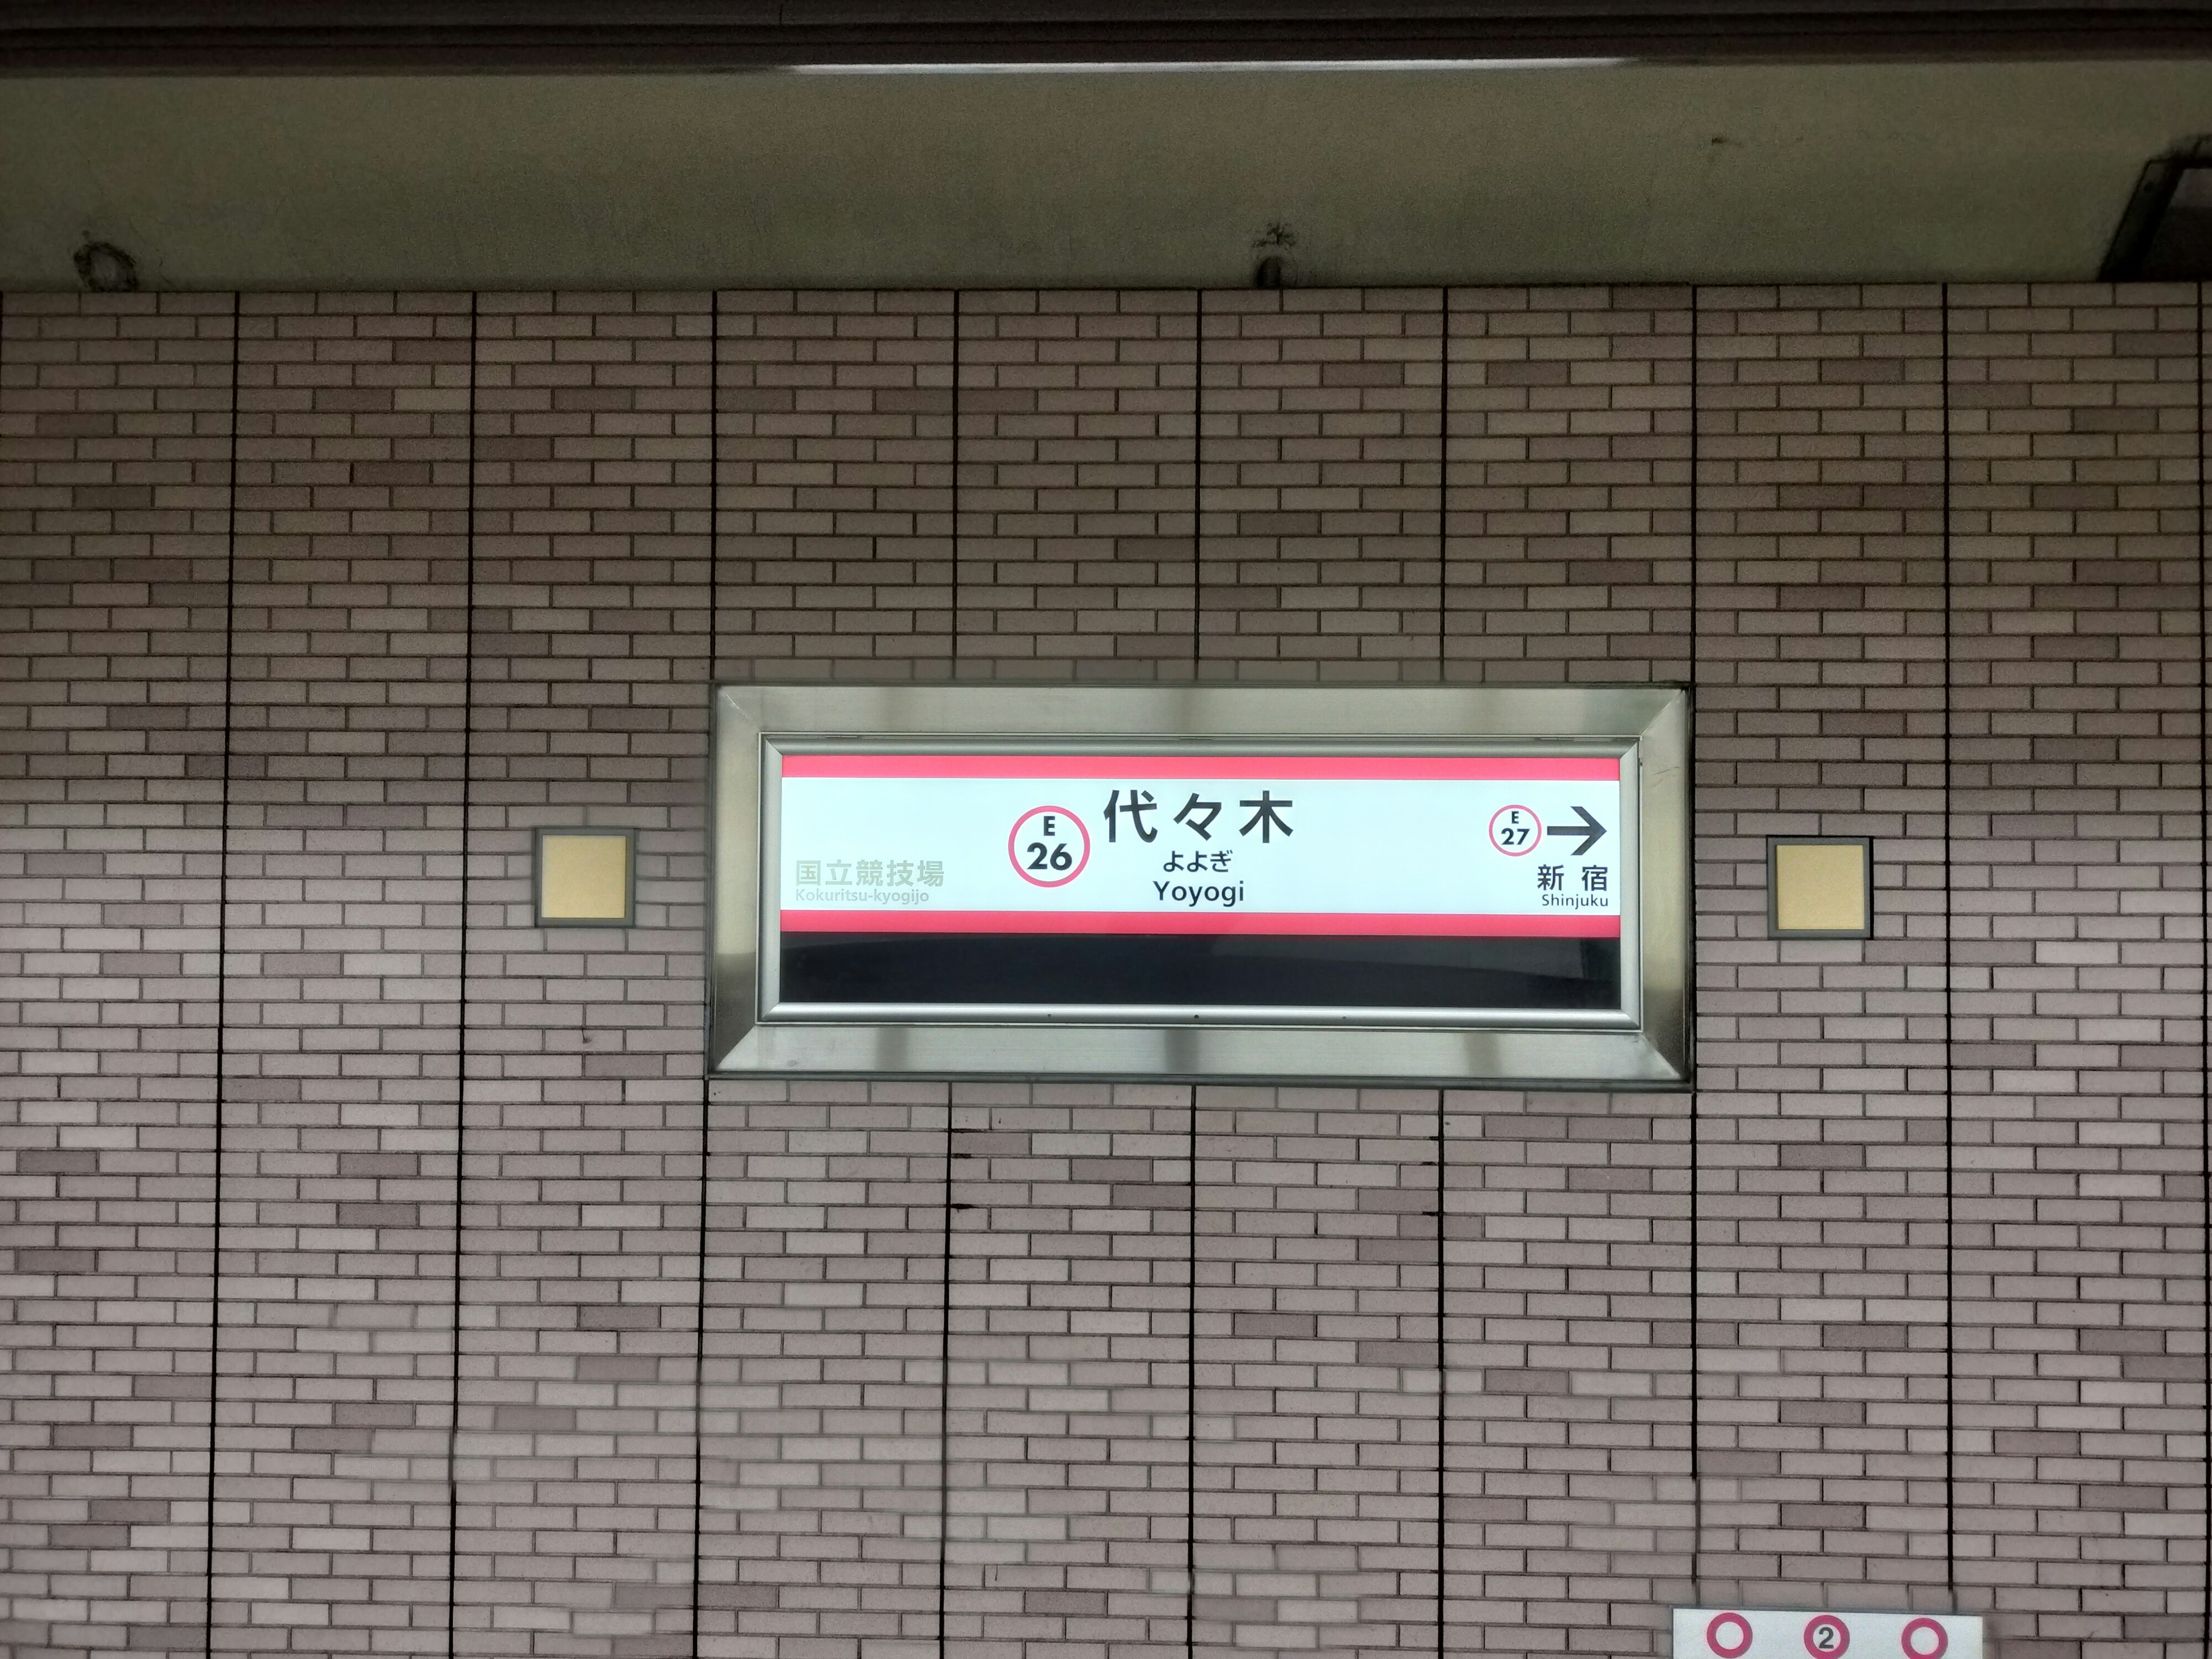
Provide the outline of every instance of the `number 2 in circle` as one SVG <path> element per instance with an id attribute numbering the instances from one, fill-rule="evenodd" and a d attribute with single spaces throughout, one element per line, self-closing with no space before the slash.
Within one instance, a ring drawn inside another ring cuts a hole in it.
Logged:
<path id="1" fill-rule="evenodd" d="M 1823 1613 L 1816 1616 L 1807 1624 L 1803 1634 L 1803 1646 L 1813 1659 L 1840 1659 L 1850 1645 L 1848 1626 L 1834 1615 Z"/>

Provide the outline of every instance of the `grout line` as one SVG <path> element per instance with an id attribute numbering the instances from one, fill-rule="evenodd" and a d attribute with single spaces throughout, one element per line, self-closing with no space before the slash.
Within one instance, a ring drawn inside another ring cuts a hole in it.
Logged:
<path id="1" fill-rule="evenodd" d="M 1193 522 L 1191 542 L 1192 559 L 1191 678 L 1198 679 L 1201 658 L 1200 621 L 1202 608 L 1203 485 L 1204 339 L 1204 289 L 1193 289 L 1195 311 L 1194 335 Z M 1195 1088 L 1193 1085 L 1193 1120 L 1194 1134 Z"/>
<path id="2" fill-rule="evenodd" d="M 1951 347 L 1949 283 L 1942 284 L 1940 303 L 1942 447 L 1941 491 L 1942 507 L 1941 544 L 1943 600 L 1942 756 L 1944 1085 L 1944 1180 L 1945 1388 L 1944 1486 L 1946 1583 L 1953 1612 L 1958 1608 L 1956 1439 L 1955 1083 L 1954 1012 L 1954 871 L 1953 741 L 1954 647 L 1953 614 Z"/>
<path id="3" fill-rule="evenodd" d="M 2200 1196 L 2206 1210 L 2201 1237 L 2200 1279 L 2208 1351 L 2212 1352 L 2212 605 L 2209 605 L 2206 585 L 2206 326 L 2203 281 L 2197 283 L 2197 423 L 2199 705 L 2200 969 Z M 2212 1455 L 2202 1458 L 2206 1514 L 2212 1514 Z M 2212 1608 L 2206 1609 L 2203 1644 L 2208 1659 L 2212 1659 Z M 2205 1399 L 2205 1444 L 2212 1448 L 2212 1391 Z"/>
<path id="4" fill-rule="evenodd" d="M 1702 1602 L 1704 1520 L 1701 1448 L 1702 1347 L 1701 1343 L 1699 1160 L 1701 1129 L 1696 993 L 1701 942 L 1697 901 L 1698 717 L 1697 702 L 1702 621 L 1699 544 L 1700 290 L 1694 283 L 1690 289 L 1689 406 L 1690 717 L 1688 739 L 1691 883 L 1689 1006 L 1690 1089 L 1689 1093 L 1689 1283 L 1688 1286 L 1689 1432 L 1688 1459 L 1692 1507 L 1691 1577 L 1693 1601 Z"/>
<path id="5" fill-rule="evenodd" d="M 696 1303 L 695 1310 L 694 1461 L 692 1518 L 691 1656 L 699 1659 L 701 1642 L 704 1430 L 708 1182 L 711 1156 L 713 965 L 708 927 L 713 913 L 711 812 L 702 818 L 704 882 L 701 917 L 702 981 L 702 1026 Z M 708 708 L 706 772 L 702 782 L 711 806 L 714 764 L 714 720 L 719 649 L 719 397 L 720 289 L 710 294 L 709 364 L 708 424 L 708 579 L 706 696 Z"/>
<path id="6" fill-rule="evenodd" d="M 1437 665 L 1440 687 L 1446 679 L 1446 623 L 1448 614 L 1448 501 L 1450 364 L 1449 354 L 1451 288 L 1448 283 L 1442 290 L 1440 321 L 1439 397 L 1439 461 L 1437 490 Z"/>
<path id="7" fill-rule="evenodd" d="M 214 1650 L 216 1464 L 220 1388 L 225 1086 L 228 1054 L 228 930 L 234 661 L 235 581 L 238 539 L 238 477 L 242 295 L 234 290 L 233 305 L 224 613 L 222 742 L 220 781 L 214 1096 L 213 1200 L 211 1216 L 209 1378 L 204 1620 L 204 1652 L 211 1657 Z"/>
<path id="8" fill-rule="evenodd" d="M 937 1644 L 939 1659 L 947 1659 L 947 1585 L 949 1569 L 950 1367 L 951 1343 L 951 1288 L 954 1146 L 953 1088 L 947 1084 L 947 1115 L 945 1134 L 945 1194 L 941 1258 L 940 1314 L 940 1396 L 939 1540 L 937 1583 Z"/>
<path id="9" fill-rule="evenodd" d="M 1437 1264 L 1436 1310 L 1437 1366 L 1437 1433 L 1436 1647 L 1438 1659 L 1442 1659 L 1445 1650 L 1446 1616 L 1445 1608 L 1447 1527 L 1446 1445 L 1449 1353 L 1446 1335 L 1447 1290 L 1445 1233 L 1446 1219 L 1446 1166 L 1445 1090 L 1437 1089 L 1436 1143 L 1436 1195 Z"/>
<path id="10" fill-rule="evenodd" d="M 1197 1084 L 1189 1085 L 1187 1231 L 1186 1429 L 1186 1538 L 1185 1541 L 1186 1601 L 1184 1643 L 1186 1659 L 1195 1659 L 1194 1615 L 1196 1589 L 1196 1369 L 1195 1325 L 1198 1298 L 1196 1218 L 1198 1151 L 1197 1122 Z"/>
<path id="11" fill-rule="evenodd" d="M 962 320 L 962 291 L 956 288 L 951 291 L 952 319 L 950 450 L 951 459 L 950 529 L 951 593 L 948 642 L 948 679 L 958 678 L 960 623 L 960 413 Z"/>
<path id="12" fill-rule="evenodd" d="M 457 1652 L 459 1504 L 458 1451 L 463 1341 L 464 1238 L 471 873 L 474 707 L 476 449 L 478 295 L 472 290 L 470 296 L 468 389 L 465 453 L 463 763 L 460 851 L 460 909 L 458 948 L 456 1050 L 456 1110 L 453 1187 L 454 1231 L 451 1298 L 453 1315 L 449 1420 L 447 1447 L 448 1530 L 447 1631 L 448 1658 Z"/>
<path id="13" fill-rule="evenodd" d="M 1436 684 L 1444 684 L 1444 618 L 1452 612 L 1444 577 L 1451 568 L 1451 537 L 1446 528 L 1451 524 L 1451 283 L 1445 283 L 1442 313 L 1437 320 L 1437 343 L 1436 349 Z M 1443 1106 L 1437 1106 L 1437 1117 L 1443 1117 Z"/>

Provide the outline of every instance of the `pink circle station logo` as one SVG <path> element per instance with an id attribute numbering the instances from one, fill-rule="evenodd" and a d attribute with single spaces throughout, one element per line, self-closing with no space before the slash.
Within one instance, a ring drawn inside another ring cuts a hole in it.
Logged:
<path id="1" fill-rule="evenodd" d="M 1907 1659 L 1942 1659 L 1948 1647 L 1948 1635 L 1943 1626 L 1936 1620 L 1921 1616 L 1905 1625 L 1900 1635 L 1900 1646 Z"/>
<path id="2" fill-rule="evenodd" d="M 1534 852 L 1544 836 L 1544 829 L 1533 808 L 1516 805 L 1499 808 L 1489 820 L 1489 837 L 1494 848 L 1505 856 L 1517 858 Z"/>
<path id="3" fill-rule="evenodd" d="M 1008 855 L 1018 874 L 1030 884 L 1048 889 L 1065 886 L 1081 874 L 1091 856 L 1091 837 L 1080 818 L 1063 807 L 1047 805 L 1030 809 L 1017 820 L 1008 839 Z"/>
<path id="4" fill-rule="evenodd" d="M 1723 1611 L 1710 1621 L 1705 1634 L 1708 1649 L 1721 1659 L 1741 1659 L 1753 1644 L 1753 1632 L 1749 1621 L 1738 1613 Z"/>

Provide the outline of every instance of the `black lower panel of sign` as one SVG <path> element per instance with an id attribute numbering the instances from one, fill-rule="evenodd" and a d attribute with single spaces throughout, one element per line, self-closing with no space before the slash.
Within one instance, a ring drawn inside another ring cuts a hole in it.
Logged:
<path id="1" fill-rule="evenodd" d="M 1620 999 L 1620 944 L 1617 939 L 1470 939 L 1140 935 L 893 935 L 854 933 L 787 935 L 782 941 L 780 997 L 786 1002 L 818 1004 L 1233 1006 L 1589 1011 L 1617 1008 Z"/>

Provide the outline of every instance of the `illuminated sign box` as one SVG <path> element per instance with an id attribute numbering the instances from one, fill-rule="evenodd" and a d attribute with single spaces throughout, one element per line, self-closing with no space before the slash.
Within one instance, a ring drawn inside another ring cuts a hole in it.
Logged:
<path id="1" fill-rule="evenodd" d="M 1687 842 L 1685 697 L 1672 689 L 1334 690 L 1241 688 L 748 687 L 722 687 L 716 699 L 714 1068 L 730 1073 L 1667 1085 L 1686 1076 Z"/>

